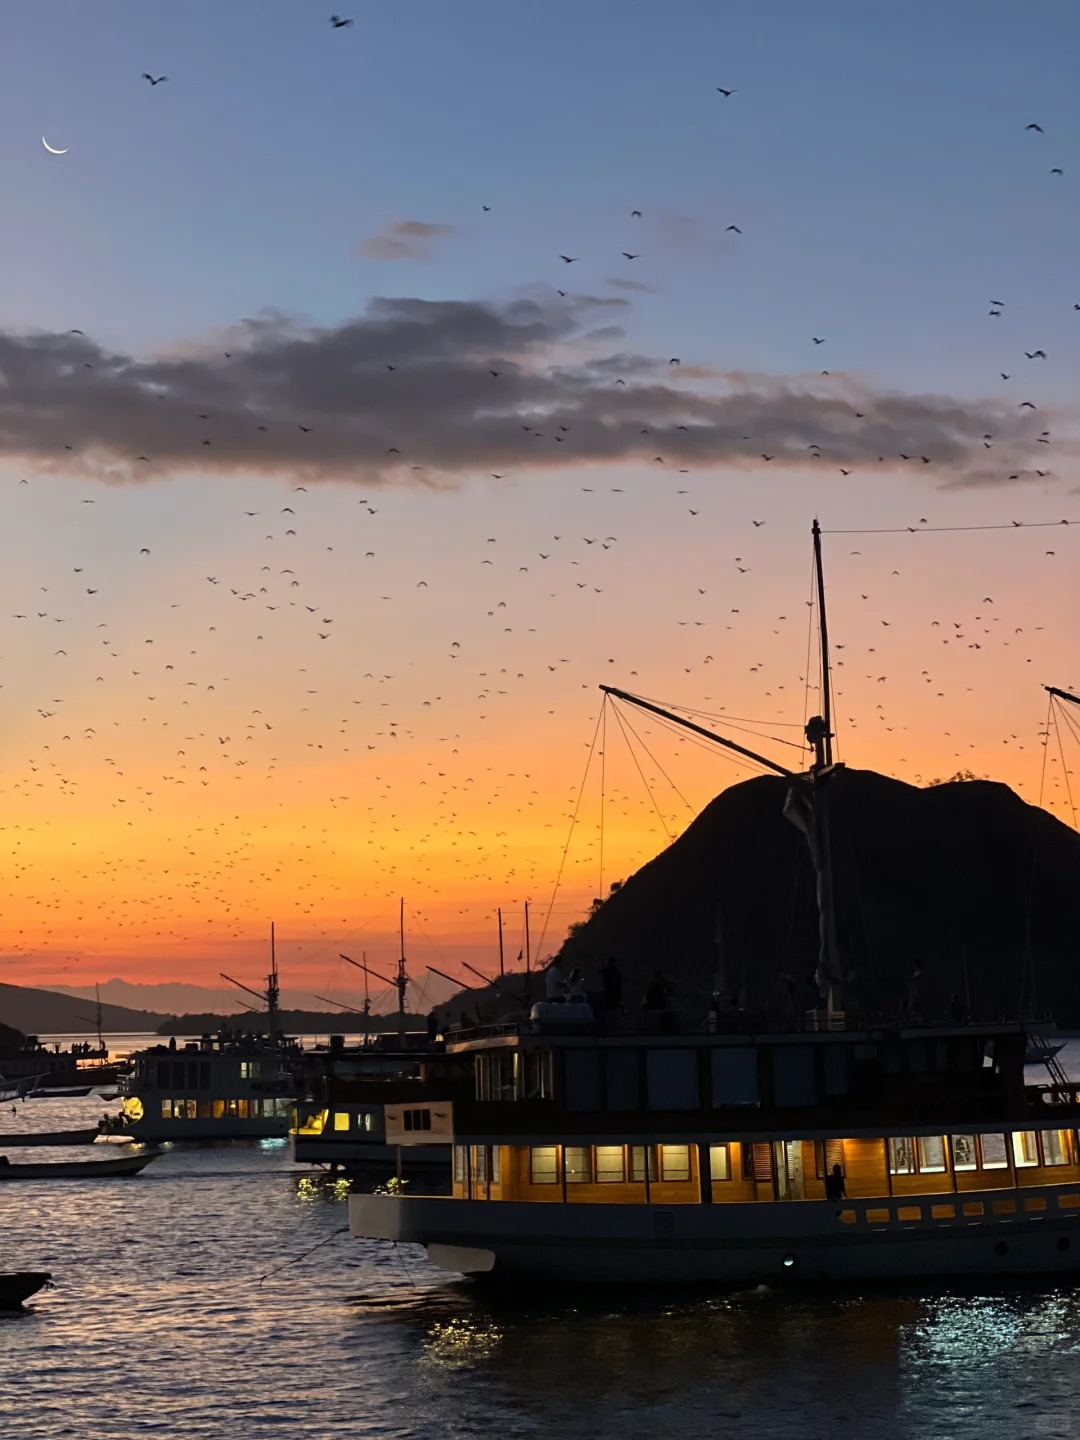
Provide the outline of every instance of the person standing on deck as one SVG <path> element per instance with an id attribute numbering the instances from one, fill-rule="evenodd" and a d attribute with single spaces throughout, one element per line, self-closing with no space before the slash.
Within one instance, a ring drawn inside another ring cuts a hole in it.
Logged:
<path id="1" fill-rule="evenodd" d="M 567 989 L 567 984 L 558 965 L 557 959 L 553 958 L 545 972 L 545 1000 L 550 1003 L 560 1003 L 566 999 Z"/>
<path id="2" fill-rule="evenodd" d="M 825 1176 L 825 1198 L 830 1201 L 838 1201 L 847 1197 L 845 1180 L 841 1166 L 837 1163 L 833 1165 L 831 1172 Z"/>

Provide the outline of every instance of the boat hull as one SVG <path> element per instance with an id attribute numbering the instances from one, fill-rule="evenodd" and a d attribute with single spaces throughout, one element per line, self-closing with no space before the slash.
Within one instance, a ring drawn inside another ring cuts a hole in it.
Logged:
<path id="1" fill-rule="evenodd" d="M 285 1116 L 256 1118 L 251 1120 L 228 1117 L 220 1119 L 142 1120 L 128 1121 L 123 1132 L 135 1139 L 156 1142 L 202 1142 L 219 1140 L 288 1138 L 291 1120 Z"/>
<path id="2" fill-rule="evenodd" d="M 350 1196 L 350 1224 L 354 1237 L 423 1244 L 435 1264 L 454 1272 L 497 1279 L 520 1276 L 560 1283 L 708 1283 L 734 1285 L 1080 1272 L 1080 1211 L 1070 1199 L 1063 1207 L 1052 1197 L 997 1191 L 980 1194 L 926 1196 L 912 1201 L 801 1202 L 742 1205 L 663 1206 L 471 1201 L 434 1197 Z M 1011 1202 L 1017 1207 L 1010 1215 L 995 1208 Z M 1080 1186 L 1063 1192 L 1080 1200 Z M 1044 1208 L 1025 1208 L 1032 1199 Z"/>
<path id="3" fill-rule="evenodd" d="M 10 1148 L 66 1146 L 89 1144 L 93 1143 L 100 1132 L 96 1126 L 82 1129 L 46 1132 L 23 1132 L 16 1134 L 0 1134 L 0 1152 Z"/>
<path id="4" fill-rule="evenodd" d="M 18 1310 L 27 1299 L 51 1283 L 51 1272 L 0 1272 L 0 1310 Z"/>
<path id="5" fill-rule="evenodd" d="M 124 1156 L 114 1159 L 61 1162 L 0 1165 L 0 1184 L 24 1180 L 80 1180 L 132 1176 L 139 1173 L 156 1158 L 155 1153 L 146 1153 L 136 1156 Z"/>

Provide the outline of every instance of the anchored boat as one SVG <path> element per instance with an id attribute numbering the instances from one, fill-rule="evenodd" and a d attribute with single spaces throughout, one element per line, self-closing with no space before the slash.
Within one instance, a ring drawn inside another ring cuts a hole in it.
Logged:
<path id="1" fill-rule="evenodd" d="M 18 1271 L 20 1272 L 0 1272 L 0 1311 L 18 1310 L 27 1299 L 52 1283 L 51 1272 Z"/>
<path id="2" fill-rule="evenodd" d="M 150 1151 L 137 1155 L 129 1155 L 103 1160 L 96 1160 L 31 1163 L 13 1163 L 0 1156 L 0 1183 L 22 1180 L 81 1180 L 133 1175 L 137 1174 L 147 1167 L 157 1156 L 157 1152 Z"/>
<path id="3" fill-rule="evenodd" d="M 1069 1081 L 1052 1054 L 1044 1056 L 1049 1082 L 1029 1085 L 1024 1073 L 1030 1035 L 1021 1023 L 967 1024 L 956 1014 L 916 1024 L 913 1010 L 893 1023 L 869 1022 L 844 1005 L 851 969 L 839 952 L 832 896 L 829 794 L 842 767 L 833 764 L 830 684 L 819 531 L 815 521 L 814 542 L 821 636 L 823 713 L 805 726 L 815 759 L 807 774 L 796 774 L 649 701 L 604 687 L 608 693 L 771 768 L 790 782 L 785 813 L 805 834 L 816 874 L 821 940 L 813 1007 L 786 1028 L 769 1028 L 726 1006 L 720 973 L 709 1018 L 693 1021 L 668 1008 L 663 985 L 638 1016 L 606 1015 L 586 1004 L 539 1003 L 521 1023 L 447 1033 L 446 1054 L 466 1067 L 473 1083 L 465 1094 L 432 1084 L 430 1098 L 385 1106 L 386 1142 L 404 1147 L 453 1143 L 453 1195 L 351 1195 L 348 1208 L 354 1237 L 423 1244 L 434 1263 L 462 1274 L 581 1281 L 772 1283 L 785 1281 L 1072 1272 L 1080 1268 L 1080 1082 Z"/>

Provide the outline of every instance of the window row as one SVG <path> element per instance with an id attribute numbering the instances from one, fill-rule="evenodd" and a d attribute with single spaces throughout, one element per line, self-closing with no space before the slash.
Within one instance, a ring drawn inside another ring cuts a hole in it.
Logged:
<path id="1" fill-rule="evenodd" d="M 665 1145 L 658 1146 L 544 1146 L 530 1148 L 530 1179 L 532 1184 L 559 1184 L 562 1178 L 560 1170 L 560 1149 L 566 1184 L 644 1182 L 647 1174 L 649 1182 L 684 1182 L 692 1179 L 690 1145 Z M 710 1146 L 710 1170 L 713 1181 L 730 1179 L 730 1158 L 728 1145 Z"/>
<path id="2" fill-rule="evenodd" d="M 1067 1130 L 1016 1131 L 1011 1134 L 954 1135 L 948 1138 L 940 1136 L 891 1138 L 888 1142 L 889 1170 L 892 1175 L 943 1173 L 948 1169 L 948 1152 L 951 1147 L 953 1168 L 957 1173 L 1007 1169 L 1011 1161 L 1015 1168 L 1064 1166 L 1074 1163 L 1075 1151 L 1074 1132 Z"/>
<path id="3" fill-rule="evenodd" d="M 155 1065 L 156 1089 L 193 1090 L 197 1089 L 208 1090 L 211 1086 L 211 1063 L 207 1060 L 187 1060 L 176 1059 L 157 1061 Z M 239 1062 L 240 1080 L 251 1080 L 260 1078 L 262 1066 L 259 1060 Z"/>
<path id="4" fill-rule="evenodd" d="M 161 1101 L 161 1118 L 183 1120 L 236 1118 L 240 1119 L 273 1118 L 282 1118 L 290 1115 L 291 1101 L 281 1097 L 263 1099 L 198 1100 L 191 1098 L 165 1099 Z"/>
<path id="5" fill-rule="evenodd" d="M 335 1111 L 333 1117 L 333 1129 L 337 1132 L 346 1132 L 351 1129 L 363 1133 L 372 1133 L 375 1129 L 375 1116 L 373 1111 L 362 1111 L 352 1115 L 347 1111 Z"/>

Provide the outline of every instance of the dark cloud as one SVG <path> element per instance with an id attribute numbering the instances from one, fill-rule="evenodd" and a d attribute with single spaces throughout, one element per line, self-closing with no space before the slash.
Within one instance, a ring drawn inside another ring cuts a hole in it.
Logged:
<path id="1" fill-rule="evenodd" d="M 87 337 L 70 334 L 0 334 L 0 456 L 49 469 L 125 481 L 191 471 L 450 483 L 466 473 L 638 461 L 669 468 L 722 466 L 771 472 L 784 466 L 856 469 L 856 479 L 893 467 L 912 468 L 931 484 L 972 485 L 1033 478 L 1035 464 L 1048 468 L 1034 441 L 1050 422 L 1045 415 L 998 401 L 881 392 L 851 374 L 768 376 L 648 357 L 627 349 L 618 324 L 627 300 L 545 295 L 502 303 L 377 299 L 362 316 L 322 329 L 268 311 L 234 328 L 212 354 L 204 347 L 139 358 L 106 350 Z"/>
<path id="2" fill-rule="evenodd" d="M 430 257 L 434 243 L 439 237 L 455 233 L 455 226 L 406 219 L 394 222 L 379 233 L 364 240 L 359 247 L 359 253 L 363 258 L 375 260 L 423 259 Z"/>

